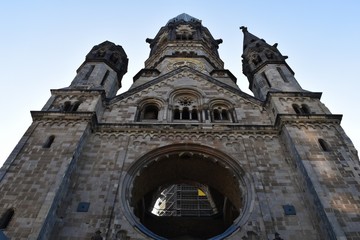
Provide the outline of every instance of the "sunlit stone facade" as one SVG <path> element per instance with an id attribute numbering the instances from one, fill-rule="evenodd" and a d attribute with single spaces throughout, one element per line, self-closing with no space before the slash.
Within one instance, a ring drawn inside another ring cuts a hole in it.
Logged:
<path id="1" fill-rule="evenodd" d="M 275 44 L 271 45 L 242 28 L 244 36 L 242 59 L 243 72 L 247 76 L 253 96 L 243 93 L 236 84 L 237 78 L 224 65 L 218 53 L 222 39 L 215 39 L 201 21 L 186 14 L 182 14 L 166 22 L 153 39 L 147 39 L 151 50 L 144 67 L 134 77 L 134 82 L 128 91 L 116 96 L 127 68 L 128 58 L 122 47 L 107 41 L 95 46 L 86 57 L 69 87 L 51 90 L 51 96 L 41 111 L 31 111 L 33 122 L 18 143 L 0 171 L 0 239 L 109 239 L 265 239 L 307 240 L 324 239 L 360 239 L 360 167 L 357 152 L 340 125 L 342 116 L 334 114 L 320 101 L 321 93 L 303 90 Z M 178 190 L 168 193 L 175 186 L 192 190 L 191 194 Z M 162 214 L 166 210 L 180 214 Z M 171 205 L 181 198 L 181 204 Z M 200 213 L 204 207 L 208 213 Z"/>

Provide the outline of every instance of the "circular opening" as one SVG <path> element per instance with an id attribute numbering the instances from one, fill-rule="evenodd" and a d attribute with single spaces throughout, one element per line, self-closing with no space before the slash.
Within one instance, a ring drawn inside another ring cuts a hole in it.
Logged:
<path id="1" fill-rule="evenodd" d="M 170 152 L 157 154 L 139 162 L 130 172 L 132 176 L 129 184 L 128 193 L 131 197 L 128 201 L 130 212 L 138 228 L 150 236 L 162 239 L 196 239 L 223 238 L 225 234 L 229 235 L 229 229 L 235 230 L 234 225 L 239 224 L 239 218 L 243 215 L 246 198 L 246 192 L 241 179 L 242 171 L 234 168 L 225 160 L 211 154 L 200 152 L 187 146 L 187 151 L 182 151 L 178 148 Z"/>

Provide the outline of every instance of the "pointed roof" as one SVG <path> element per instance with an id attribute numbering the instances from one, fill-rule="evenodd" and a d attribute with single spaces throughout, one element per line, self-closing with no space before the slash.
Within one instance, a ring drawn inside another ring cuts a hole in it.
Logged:
<path id="1" fill-rule="evenodd" d="M 248 33 L 247 27 L 243 26 L 241 27 L 240 28 L 244 34 L 243 48 L 245 51 L 245 48 L 249 46 L 252 43 L 259 40 L 263 40 L 254 35 L 249 32 Z"/>
<path id="2" fill-rule="evenodd" d="M 169 20 L 166 25 L 168 25 L 169 23 L 180 22 L 178 21 L 193 22 L 197 22 L 201 23 L 201 20 L 200 20 L 189 15 L 185 13 L 183 13 Z"/>

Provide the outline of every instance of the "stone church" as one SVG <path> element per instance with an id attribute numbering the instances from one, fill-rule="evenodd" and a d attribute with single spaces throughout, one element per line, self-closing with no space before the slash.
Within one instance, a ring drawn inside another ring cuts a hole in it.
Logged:
<path id="1" fill-rule="evenodd" d="M 321 101 L 321 93 L 304 90 L 295 78 L 294 73 L 276 44 L 271 44 L 249 32 L 246 27 L 241 27 L 244 37 L 242 59 L 242 69 L 248 80 L 253 96 L 239 90 L 236 77 L 225 66 L 217 51 L 223 40 L 214 38 L 200 20 L 186 14 L 181 14 L 167 22 L 152 39 L 145 39 L 150 47 L 150 54 L 143 68 L 133 78 L 133 84 L 127 92 L 117 95 L 123 76 L 127 72 L 128 58 L 122 46 L 106 41 L 93 47 L 79 68 L 69 87 L 51 90 L 51 97 L 40 111 L 31 111 L 33 122 L 18 143 L 0 171 L 0 239 L 24 240 L 29 239 L 103 240 L 180 239 L 279 240 L 360 239 L 360 166 L 356 149 L 340 125 L 342 115 L 332 114 Z"/>

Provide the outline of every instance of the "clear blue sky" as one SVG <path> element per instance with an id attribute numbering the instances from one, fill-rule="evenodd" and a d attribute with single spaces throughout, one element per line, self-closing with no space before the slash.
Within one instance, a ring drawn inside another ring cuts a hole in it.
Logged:
<path id="1" fill-rule="evenodd" d="M 280 0 L 272 1 L 243 1 L 239 0 L 229 1 L 194 0 L 172 1 L 105 1 L 76 1 L 72 0 L 52 1 L 24 1 L 12 0 L 0 2 L 0 51 L 2 55 L 0 59 L 1 72 L 0 76 L 2 92 L 0 96 L 1 117 L 0 132 L 0 166 L 4 162 L 31 123 L 30 110 L 40 110 L 50 96 L 50 90 L 68 86 L 75 76 L 76 70 L 84 60 L 86 55 L 93 46 L 107 40 L 123 46 L 129 58 L 129 69 L 123 80 L 123 91 L 127 90 L 131 83 L 134 75 L 144 66 L 144 62 L 149 54 L 149 46 L 145 41 L 146 37 L 153 38 L 161 27 L 170 19 L 184 12 L 202 20 L 204 26 L 208 28 L 215 38 L 222 38 L 224 42 L 220 46 L 219 53 L 227 68 L 237 77 L 240 88 L 249 94 L 248 83 L 241 70 L 242 34 L 238 27 L 246 25 L 250 32 L 265 40 L 270 44 L 279 43 L 278 47 L 283 55 L 289 56 L 288 63 L 295 72 L 295 77 L 304 89 L 323 93 L 322 101 L 333 113 L 344 114 L 342 125 L 359 150 L 360 147 L 360 134 L 358 100 L 360 85 L 359 73 L 360 65 L 360 0 L 338 1 L 333 0 L 315 1 L 311 0 L 297 1 Z"/>

